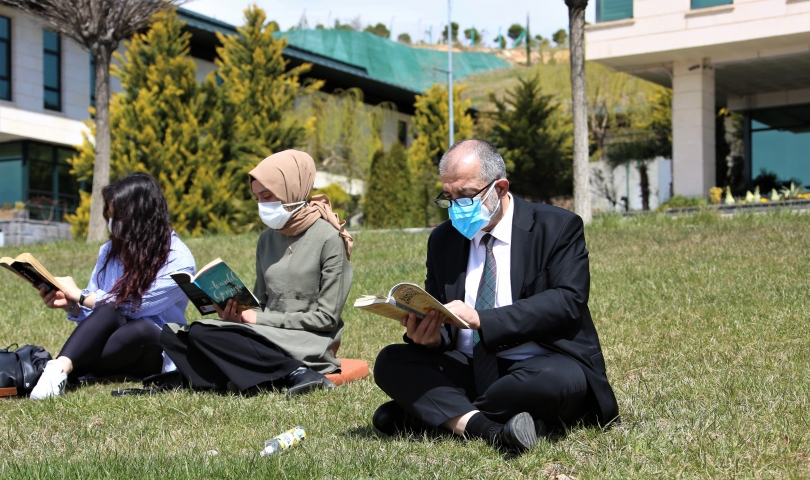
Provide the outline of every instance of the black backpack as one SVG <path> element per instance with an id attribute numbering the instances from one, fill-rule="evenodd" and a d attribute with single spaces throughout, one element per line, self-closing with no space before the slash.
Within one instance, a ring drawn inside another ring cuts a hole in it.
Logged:
<path id="1" fill-rule="evenodd" d="M 4 349 L 0 349 L 0 397 L 28 395 L 35 386 L 43 371 L 47 362 L 52 359 L 51 355 L 42 347 L 31 345 L 26 345 L 17 349 L 17 344 L 12 344 Z"/>

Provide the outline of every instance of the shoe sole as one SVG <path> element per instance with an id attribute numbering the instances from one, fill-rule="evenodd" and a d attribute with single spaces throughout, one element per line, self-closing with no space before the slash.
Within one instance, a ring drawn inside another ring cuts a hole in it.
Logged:
<path id="1" fill-rule="evenodd" d="M 318 389 L 330 389 L 335 387 L 333 383 L 327 379 L 324 379 L 319 381 L 309 383 L 296 386 L 288 389 L 286 394 L 287 398 L 289 398 L 305 394 Z"/>
<path id="2" fill-rule="evenodd" d="M 533 448 L 538 442 L 534 421 L 529 413 L 524 412 L 515 416 L 504 425 L 504 439 L 507 445 L 521 452 Z"/>

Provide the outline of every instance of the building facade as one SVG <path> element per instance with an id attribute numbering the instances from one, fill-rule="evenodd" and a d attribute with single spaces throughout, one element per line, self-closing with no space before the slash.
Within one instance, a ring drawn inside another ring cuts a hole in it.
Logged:
<path id="1" fill-rule="evenodd" d="M 716 182 L 716 153 L 715 126 L 718 107 L 743 114 L 744 177 L 749 188 L 754 177 L 764 172 L 771 172 L 781 179 L 794 179 L 810 185 L 810 0 L 596 0 L 596 23 L 586 28 L 586 58 L 673 89 L 673 193 L 688 196 L 706 196 Z"/>
<path id="2" fill-rule="evenodd" d="M 51 30 L 46 23 L 0 2 L 0 208 L 8 211 L 14 203 L 25 202 L 34 217 L 38 215 L 35 205 L 42 205 L 39 217 L 49 220 L 59 220 L 79 204 L 79 190 L 90 186 L 80 185 L 70 173 L 68 161 L 75 153 L 74 146 L 82 145 L 94 99 L 94 66 L 92 56 L 77 43 Z M 408 70 L 397 67 L 404 63 L 427 69 L 412 59 L 432 55 L 362 32 L 319 33 L 315 35 L 337 36 L 348 44 L 346 48 L 324 52 L 323 45 L 302 41 L 306 38 L 300 30 L 282 53 L 291 68 L 306 62 L 313 65 L 309 75 L 326 81 L 325 92 L 355 87 L 363 89 L 365 101 L 370 104 L 385 102 L 396 105 L 398 112 L 384 127 L 383 140 L 388 146 L 398 139 L 406 146 L 410 141 L 410 120 L 416 95 L 423 93 L 424 82 L 402 81 L 393 72 Z M 190 55 L 197 66 L 197 78 L 200 82 L 216 69 L 215 58 L 219 43 L 216 34 L 234 35 L 238 32 L 235 26 L 180 8 L 177 15 L 186 23 L 185 30 L 191 34 Z M 459 66 L 468 74 L 504 67 L 506 63 L 490 54 L 482 53 L 459 59 Z M 388 52 L 379 56 L 372 65 L 359 62 L 367 50 L 382 51 Z M 111 78 L 112 92 L 122 92 L 119 80 Z M 430 84 L 436 73 L 431 70 L 420 75 Z M 356 182 L 344 187 L 354 193 L 359 188 Z M 413 78 L 420 78 L 419 72 L 408 71 Z M 363 48 L 361 54 L 349 55 L 354 50 Z"/>

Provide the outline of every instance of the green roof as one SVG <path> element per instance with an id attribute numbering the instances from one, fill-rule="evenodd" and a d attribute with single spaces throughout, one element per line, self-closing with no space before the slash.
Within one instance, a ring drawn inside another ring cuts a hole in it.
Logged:
<path id="1" fill-rule="evenodd" d="M 274 34 L 278 37 L 286 36 L 289 45 L 298 49 L 364 69 L 370 78 L 421 93 L 433 83 L 446 82 L 447 58 L 447 50 L 433 50 L 413 47 L 382 38 L 372 33 L 342 30 L 293 30 Z M 457 52 L 453 51 L 453 65 L 454 81 L 473 74 L 508 67 L 508 63 L 491 53 L 477 52 Z"/>

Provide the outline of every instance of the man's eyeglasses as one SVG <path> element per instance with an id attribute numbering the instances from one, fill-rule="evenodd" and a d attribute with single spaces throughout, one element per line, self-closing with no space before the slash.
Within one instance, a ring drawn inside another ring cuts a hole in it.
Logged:
<path id="1" fill-rule="evenodd" d="M 454 202 L 461 207 L 465 207 L 470 206 L 474 204 L 474 198 L 476 197 L 490 187 L 497 179 L 486 185 L 470 197 L 462 197 L 454 199 L 448 199 L 445 197 L 443 192 L 438 195 L 436 199 L 434 199 L 435 204 L 440 208 L 448 209 Z"/>

